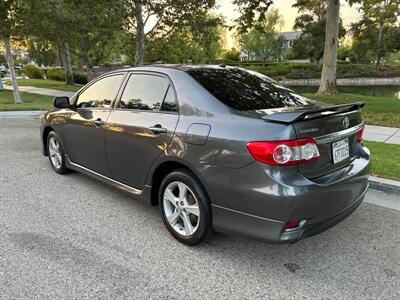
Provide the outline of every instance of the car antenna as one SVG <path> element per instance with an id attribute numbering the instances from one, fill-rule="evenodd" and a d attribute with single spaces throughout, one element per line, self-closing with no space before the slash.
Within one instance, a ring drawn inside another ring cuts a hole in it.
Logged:
<path id="1" fill-rule="evenodd" d="M 220 63 L 218 66 L 222 68 L 226 68 L 226 65 L 224 63 Z"/>

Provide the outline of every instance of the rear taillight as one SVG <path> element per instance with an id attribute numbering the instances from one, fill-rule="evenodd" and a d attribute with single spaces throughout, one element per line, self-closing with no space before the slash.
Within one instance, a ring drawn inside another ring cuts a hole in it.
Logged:
<path id="1" fill-rule="evenodd" d="M 281 141 L 249 142 L 247 145 L 248 150 L 255 160 L 271 165 L 295 165 L 301 163 L 309 162 L 318 159 L 320 156 L 317 145 L 314 139 L 310 138 L 305 139 Z"/>
<path id="2" fill-rule="evenodd" d="M 360 142 L 358 143 L 362 142 L 363 138 L 364 127 L 363 127 L 358 131 L 357 136 L 357 142 Z"/>

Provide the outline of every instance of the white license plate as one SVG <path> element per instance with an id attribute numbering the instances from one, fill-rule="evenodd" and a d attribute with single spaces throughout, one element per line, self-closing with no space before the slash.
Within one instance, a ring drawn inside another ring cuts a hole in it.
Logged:
<path id="1" fill-rule="evenodd" d="M 348 139 L 345 139 L 332 143 L 333 164 L 334 163 L 335 164 L 340 162 L 348 158 L 349 156 L 349 143 Z"/>

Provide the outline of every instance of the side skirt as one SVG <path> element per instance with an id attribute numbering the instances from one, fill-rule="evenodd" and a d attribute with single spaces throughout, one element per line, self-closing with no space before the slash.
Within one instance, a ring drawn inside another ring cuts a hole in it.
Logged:
<path id="1" fill-rule="evenodd" d="M 134 196 L 140 200 L 145 200 L 145 202 L 150 204 L 151 187 L 147 185 L 142 190 L 134 188 L 103 175 L 89 169 L 78 164 L 71 162 L 68 156 L 66 154 L 66 164 L 67 168 L 71 169 L 78 172 L 86 175 L 109 185 L 123 191 L 128 193 Z"/>

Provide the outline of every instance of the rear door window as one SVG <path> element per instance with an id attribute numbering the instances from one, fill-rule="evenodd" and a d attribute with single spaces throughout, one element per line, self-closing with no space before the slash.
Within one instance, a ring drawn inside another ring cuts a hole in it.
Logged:
<path id="1" fill-rule="evenodd" d="M 160 76 L 144 74 L 132 74 L 129 79 L 127 83 L 124 91 L 121 97 L 119 104 L 119 108 L 126 109 L 151 110 L 160 110 L 161 106 L 166 95 L 169 87 L 169 80 L 166 78 Z"/>
<path id="2" fill-rule="evenodd" d="M 209 68 L 198 68 L 188 69 L 187 72 L 216 98 L 228 106 L 238 110 L 255 110 L 314 105 L 314 102 L 294 93 L 290 90 L 285 88 L 264 75 L 258 73 L 245 70 L 238 68 Z"/>

